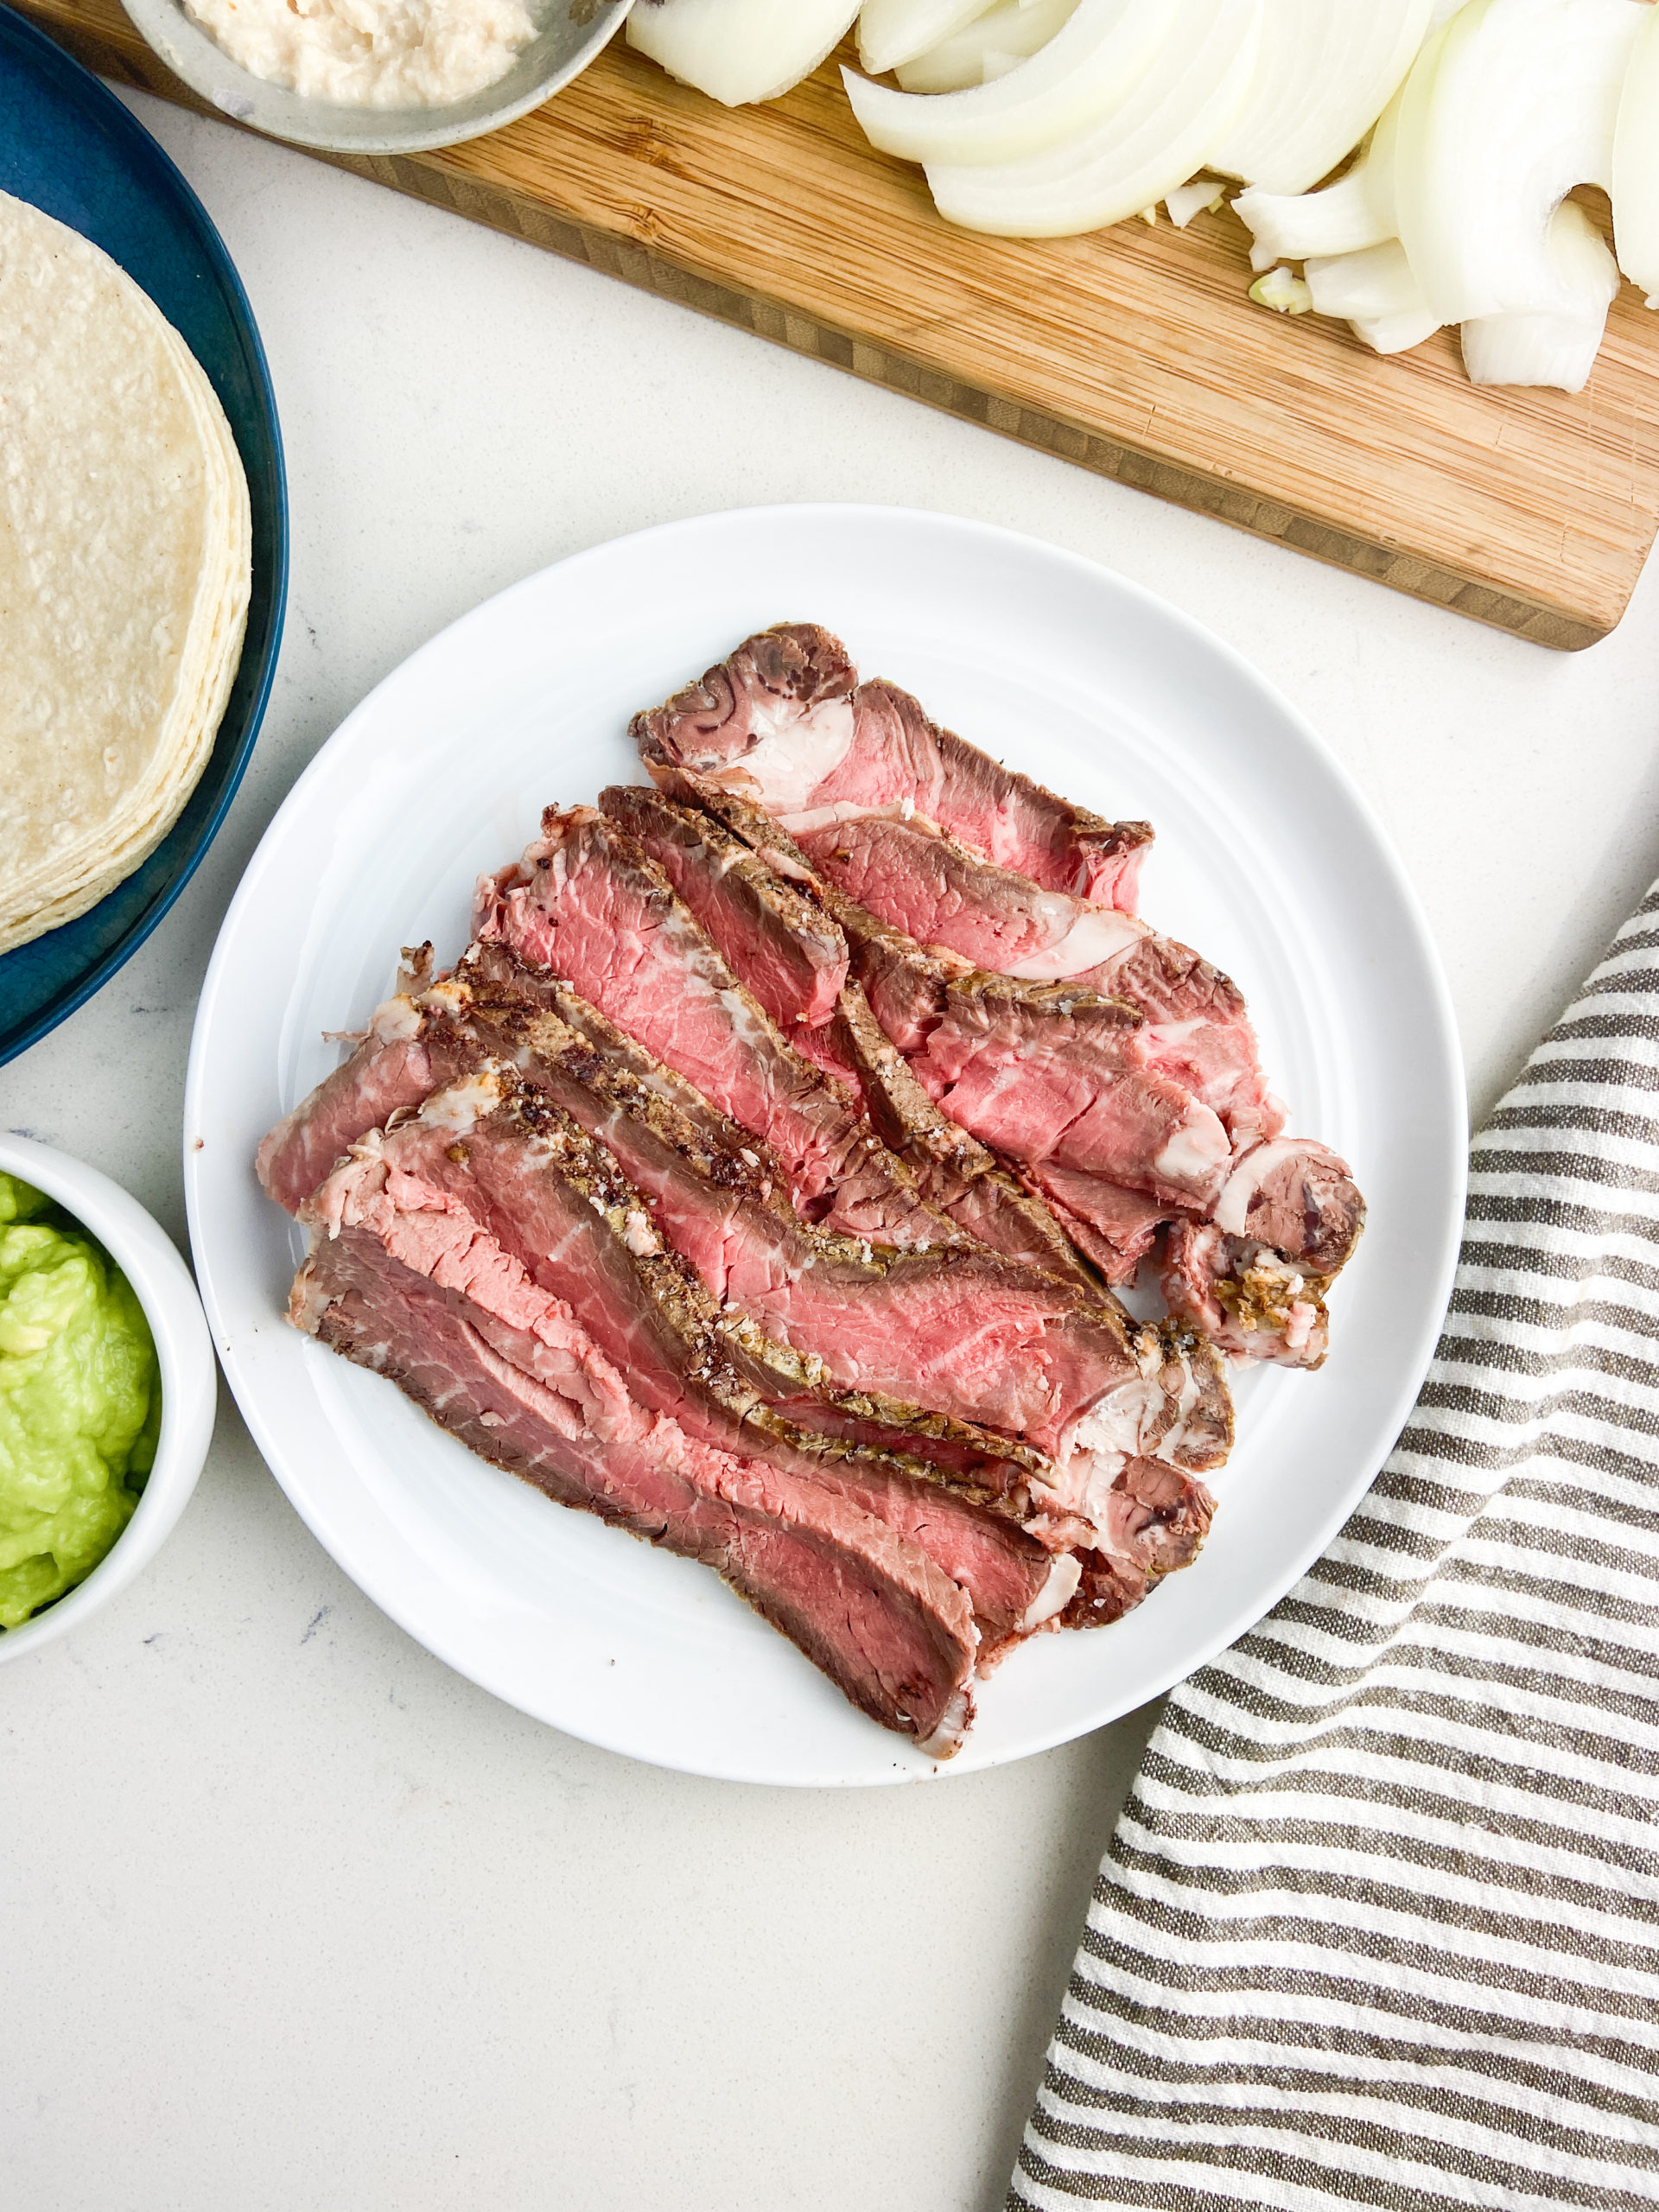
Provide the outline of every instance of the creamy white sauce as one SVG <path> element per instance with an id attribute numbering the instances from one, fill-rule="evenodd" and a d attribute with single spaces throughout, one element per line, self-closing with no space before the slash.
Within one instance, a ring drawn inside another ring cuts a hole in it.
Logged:
<path id="1" fill-rule="evenodd" d="M 466 99 L 501 78 L 537 29 L 523 0 L 187 0 L 189 14 L 210 33 L 227 56 L 255 76 L 320 100 L 377 108 L 437 107 Z"/>

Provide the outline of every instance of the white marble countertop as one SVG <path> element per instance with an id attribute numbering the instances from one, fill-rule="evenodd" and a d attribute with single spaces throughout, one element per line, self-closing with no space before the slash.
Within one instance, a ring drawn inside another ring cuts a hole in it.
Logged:
<path id="1" fill-rule="evenodd" d="M 1100 1855 L 1151 1714 L 1008 1770 L 900 1792 L 802 1794 L 724 1786 L 653 1770 L 569 1740 L 494 1701 L 426 1656 L 340 1576 L 265 1472 L 226 1395 L 200 1491 L 165 1552 L 131 1591 L 77 1634 L 0 1673 L 0 2157 L 11 2200 L 48 2212 L 779 2212 L 782 2207 L 995 2212 Z M 1395 837 L 1432 919 L 1461 1019 L 1475 1111 L 1485 1109 L 1659 866 L 1659 575 L 1649 573 L 1618 633 L 1586 655 L 1554 657 L 1140 496 L 277 147 L 138 98 L 132 103 L 200 194 L 242 271 L 269 350 L 288 447 L 295 558 L 287 631 L 273 701 L 249 776 L 211 856 L 155 937 L 99 997 L 0 1075 L 0 1120 L 105 1166 L 183 1238 L 179 1122 L 193 1007 L 221 913 L 265 823 L 302 766 L 365 691 L 434 630 L 500 587 L 579 548 L 663 519 L 767 500 L 842 499 L 945 508 L 1046 537 L 1116 567 L 1207 621 L 1274 677 L 1357 775 Z"/>

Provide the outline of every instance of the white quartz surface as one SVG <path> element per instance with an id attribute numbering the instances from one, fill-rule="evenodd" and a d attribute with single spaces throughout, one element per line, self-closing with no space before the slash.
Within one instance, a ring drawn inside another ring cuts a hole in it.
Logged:
<path id="1" fill-rule="evenodd" d="M 1065 1979 L 1092 1875 L 1151 1714 L 1009 1770 L 906 1791 L 804 1795 L 712 1784 L 642 1767 L 565 1738 L 492 1700 L 416 1648 L 337 1573 L 264 1471 L 227 1398 L 200 1493 L 164 1554 L 130 1592 L 78 1633 L 0 1670 L 0 2164 L 7 2201 L 41 2212 L 782 2211 L 995 2212 Z M 1116 567 L 1207 621 L 1273 676 L 1350 766 L 1397 840 L 1429 912 L 1457 999 L 1477 1111 L 1486 1108 L 1659 866 L 1659 579 L 1649 574 L 1619 632 L 1586 655 L 1554 657 L 1177 511 L 266 143 L 135 98 L 219 223 L 245 281 L 269 350 L 287 441 L 295 553 L 288 630 L 272 704 L 249 777 L 210 858 L 152 940 L 92 1003 L 0 1075 L 0 1122 L 90 1159 L 126 1183 L 183 1242 L 179 1117 L 194 1004 L 220 916 L 262 829 L 298 772 L 362 694 L 431 632 L 523 574 L 616 533 L 734 504 L 836 498 L 944 508 L 1039 534 Z"/>

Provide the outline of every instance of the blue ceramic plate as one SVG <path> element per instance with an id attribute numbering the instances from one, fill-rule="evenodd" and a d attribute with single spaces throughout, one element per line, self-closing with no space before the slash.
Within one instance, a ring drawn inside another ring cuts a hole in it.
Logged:
<path id="1" fill-rule="evenodd" d="M 37 1040 L 100 987 L 154 930 L 199 863 L 219 829 L 246 766 L 267 702 L 283 628 L 288 559 L 286 495 L 279 426 L 264 352 L 244 289 L 222 242 L 194 194 L 161 148 L 99 80 L 11 10 L 0 5 L 0 189 L 31 203 L 97 244 L 131 275 L 183 337 L 211 379 L 226 414 L 246 473 L 251 505 L 252 588 L 241 661 L 209 762 L 175 826 L 150 858 L 86 915 L 0 957 L 0 1065 Z"/>

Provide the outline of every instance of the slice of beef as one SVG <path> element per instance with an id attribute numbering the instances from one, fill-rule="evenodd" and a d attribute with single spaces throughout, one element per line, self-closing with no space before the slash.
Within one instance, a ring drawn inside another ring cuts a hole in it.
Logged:
<path id="1" fill-rule="evenodd" d="M 1071 1240 L 1087 1253 L 1109 1284 L 1132 1281 L 1141 1261 L 1153 1249 L 1160 1230 L 1177 1216 L 1166 1203 L 1110 1182 L 1102 1177 L 1060 1166 L 1050 1161 L 1024 1171 L 1047 1200 Z"/>
<path id="2" fill-rule="evenodd" d="M 1217 1198 L 1227 1172 L 1230 1147 L 1224 1124 L 1179 1083 L 1148 1063 L 1145 1022 L 1133 1006 L 1084 986 L 1006 976 L 981 968 L 941 944 L 922 944 L 850 897 L 817 872 L 800 846 L 747 800 L 683 769 L 658 766 L 658 785 L 676 801 L 704 808 L 766 864 L 823 904 L 850 944 L 854 969 L 881 1029 L 906 1056 L 934 1104 L 985 1145 L 1026 1166 L 1042 1160 L 1104 1177 L 1174 1205 L 1205 1211 Z M 1121 917 L 1102 915 L 1105 926 L 1118 926 Z"/>
<path id="3" fill-rule="evenodd" d="M 1077 1284 L 1086 1294 L 1097 1295 L 1100 1279 L 1084 1262 L 1050 1207 L 1001 1167 L 989 1150 L 939 1110 L 876 1020 L 861 987 L 854 982 L 844 988 L 831 1033 L 857 1071 L 872 1124 L 887 1146 L 914 1169 L 925 1197 L 980 1242 Z"/>
<path id="4" fill-rule="evenodd" d="M 991 864 L 925 821 L 868 817 L 797 834 L 807 859 L 849 896 L 920 943 L 942 945 L 985 969 L 1038 981 L 1073 980 L 1104 995 L 1124 999 L 1145 1017 L 1145 1058 L 1219 1115 L 1236 1147 L 1278 1133 L 1283 1109 L 1268 1091 L 1243 999 L 1229 979 L 1187 948 L 1158 936 L 1144 922 L 1043 887 L 1009 869 Z"/>
<path id="5" fill-rule="evenodd" d="M 522 863 L 480 882 L 474 920 L 479 937 L 500 940 L 572 982 L 599 1009 L 773 1149 L 804 1214 L 846 1231 L 896 1244 L 924 1246 L 961 1235 L 919 1198 L 913 1175 L 879 1142 L 849 1092 L 791 1048 L 752 994 L 743 988 L 659 869 L 625 833 L 593 809 L 550 810 Z"/>
<path id="6" fill-rule="evenodd" d="M 669 1417 L 645 1410 L 564 1305 L 537 1287 L 485 1230 L 423 1184 L 372 1158 L 349 1160 L 302 1211 L 315 1243 L 293 1289 L 289 1319 L 326 1344 L 394 1382 L 464 1444 L 563 1503 L 589 1510 L 671 1550 L 702 1560 L 784 1633 L 872 1718 L 945 1756 L 958 1746 L 969 1719 L 977 1636 L 965 1593 L 912 1541 L 819 1484 L 693 1438 Z"/>
<path id="7" fill-rule="evenodd" d="M 854 818 L 861 814 L 921 812 L 998 861 L 1052 887 L 1133 912 L 1139 866 L 1153 835 L 1147 823 L 1114 823 L 1064 800 L 931 721 L 912 696 L 884 681 L 859 685 L 844 645 L 815 625 L 788 625 L 747 640 L 728 659 L 664 707 L 635 715 L 632 733 L 654 776 L 658 765 L 681 766 L 725 783 L 793 825 Z"/>
<path id="8" fill-rule="evenodd" d="M 621 786 L 602 792 L 600 805 L 664 871 L 742 982 L 753 991 L 798 1051 L 854 1086 L 877 1135 L 914 1171 L 923 1196 L 972 1236 L 1095 1290 L 1099 1287 L 1042 1201 L 1025 1192 L 967 1132 L 940 1113 L 880 1029 L 860 988 L 846 989 L 847 938 L 821 906 L 779 871 L 777 849 L 769 864 L 711 816 L 677 803 L 652 786 Z M 820 1028 L 825 990 L 836 1020 Z"/>
<path id="9" fill-rule="evenodd" d="M 802 1223 L 789 1203 L 774 1160 L 702 1101 L 695 1116 L 673 1103 L 689 1090 L 556 978 L 530 969 L 495 942 L 477 947 L 455 976 L 426 995 L 421 1036 L 429 1066 L 452 1080 L 496 1052 L 601 1141 L 651 1206 L 654 1227 L 690 1261 L 712 1296 L 734 1311 L 728 1338 L 736 1342 L 741 1322 L 819 1366 L 813 1374 L 843 1394 L 808 1410 L 763 1379 L 757 1385 L 792 1421 L 893 1442 L 1028 1514 L 1050 1547 L 1094 1541 L 1092 1516 L 1127 1457 L 1156 1452 L 1200 1471 L 1225 1457 L 1226 1394 L 1212 1356 L 1195 1341 L 1174 1347 L 1107 1305 L 968 1240 L 901 1252 Z"/>
<path id="10" fill-rule="evenodd" d="M 601 793 L 600 807 L 663 870 L 673 889 L 781 1031 L 789 1036 L 798 1024 L 816 1029 L 830 1021 L 848 973 L 849 956 L 845 937 L 821 906 L 801 893 L 709 818 L 674 804 L 652 786 L 612 786 Z"/>
<path id="11" fill-rule="evenodd" d="M 822 1484 L 913 1541 L 967 1592 L 986 1645 L 1001 1646 L 1058 1613 L 1077 1585 L 1077 1567 L 1051 1555 L 1006 1515 L 934 1480 L 920 1460 L 790 1422 L 756 1385 L 787 1373 L 798 1395 L 815 1404 L 831 1394 L 814 1389 L 800 1363 L 752 1330 L 741 1339 L 722 1330 L 720 1310 L 689 1265 L 656 1234 L 645 1199 L 623 1177 L 612 1155 L 543 1095 L 526 1088 L 505 1062 L 484 1060 L 476 1072 L 427 1099 L 418 1115 L 359 1148 L 389 1173 L 400 1195 L 419 1185 L 429 1205 L 446 1204 L 483 1228 L 539 1288 L 562 1300 L 646 1409 L 671 1417 L 689 1435 Z"/>
<path id="12" fill-rule="evenodd" d="M 798 1224 L 774 1159 L 550 974 L 526 969 L 505 947 L 493 942 L 472 948 L 458 976 L 438 985 L 418 1003 L 404 995 L 379 1009 L 365 1046 L 279 1124 L 280 1144 L 261 1147 L 261 1179 L 274 1197 L 293 1192 L 308 1163 L 326 1153 L 330 1165 L 353 1144 L 389 1121 L 394 1127 L 418 1109 L 432 1089 L 461 1082 L 499 1055 L 578 1122 L 677 1190 L 688 1218 L 701 1207 L 714 1236 L 724 1207 L 739 1202 L 762 1210 L 786 1235 Z M 896 1452 L 929 1466 L 976 1496 L 1027 1509 L 1023 1477 L 1048 1465 L 1034 1447 L 909 1402 L 836 1387 L 821 1363 L 767 1338 L 749 1319 L 735 1310 L 720 1316 L 725 1357 L 766 1404 L 803 1430 Z M 397 1033 L 375 1061 L 374 1035 Z M 404 1050 L 410 1031 L 420 1052 Z"/>
<path id="13" fill-rule="evenodd" d="M 1108 1625 L 1141 1602 L 1158 1579 L 1192 1562 L 1205 1538 L 1215 1510 L 1215 1499 L 1204 1485 L 1166 1461 L 1140 1456 L 1128 1461 L 1114 1485 L 1113 1548 L 1079 1554 L 1082 1572 L 1079 1586 L 1064 1617 L 1066 1626 L 1082 1628 Z"/>
<path id="14" fill-rule="evenodd" d="M 1265 1359 L 1286 1365 L 1315 1370 L 1322 1364 L 1329 1348 L 1329 1325 L 1325 1297 L 1331 1279 L 1296 1264 L 1255 1239 L 1231 1236 L 1213 1224 L 1179 1223 L 1169 1232 L 1160 1273 L 1162 1291 L 1172 1313 L 1185 1316 L 1208 1334 L 1218 1349 L 1241 1360 Z"/>

